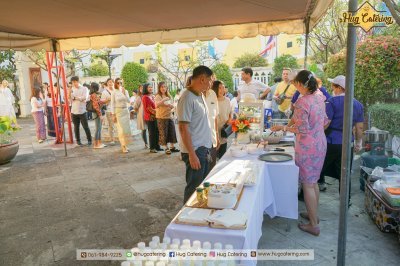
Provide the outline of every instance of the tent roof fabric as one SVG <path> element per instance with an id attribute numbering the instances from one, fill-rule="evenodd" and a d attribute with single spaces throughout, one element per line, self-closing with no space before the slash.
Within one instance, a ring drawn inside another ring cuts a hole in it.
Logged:
<path id="1" fill-rule="evenodd" d="M 196 0 L 156 0 L 148 1 L 126 0 L 116 0 L 112 1 L 104 0 L 37 0 L 33 1 L 13 0 L 4 2 L 2 6 L 3 10 L 11 10 L 15 12 L 3 12 L 0 18 L 0 49 L 7 49 L 24 50 L 28 48 L 34 50 L 44 49 L 52 51 L 52 44 L 51 39 L 57 39 L 61 50 L 80 49 L 129 46 L 144 44 L 183 42 L 188 42 L 197 40 L 224 39 L 252 37 L 259 35 L 275 35 L 282 32 L 292 34 L 305 32 L 304 19 L 310 16 L 310 25 L 312 29 L 334 0 Z"/>

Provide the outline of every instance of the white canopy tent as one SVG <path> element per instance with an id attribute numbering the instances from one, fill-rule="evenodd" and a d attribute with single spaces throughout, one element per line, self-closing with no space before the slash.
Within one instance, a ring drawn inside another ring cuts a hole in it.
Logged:
<path id="1" fill-rule="evenodd" d="M 40 0 L 34 1 L 14 0 L 3 2 L 2 9 L 9 12 L 3 12 L 0 18 L 0 49 L 29 50 L 40 50 L 53 51 L 52 40 L 57 40 L 58 44 L 57 50 L 65 51 L 73 49 L 83 50 L 87 49 L 114 48 L 124 46 L 135 46 L 159 43 L 188 42 L 197 40 L 226 39 L 237 37 L 246 38 L 261 35 L 275 35 L 280 33 L 297 34 L 306 32 L 306 22 L 312 29 L 334 0 L 220 0 L 216 1 L 174 0 L 169 1 L 159 0 L 150 1 L 122 0 L 109 1 L 105 0 Z"/>
<path id="2" fill-rule="evenodd" d="M 224 39 L 253 37 L 259 35 L 275 35 L 281 33 L 296 34 L 309 32 L 326 12 L 334 0 L 172 0 L 168 1 L 158 0 L 149 1 L 121 0 L 108 1 L 104 0 L 39 0 L 33 1 L 13 0 L 2 3 L 2 10 L 8 10 L 0 15 L 0 49 L 27 50 L 65 51 L 73 49 L 97 49 L 106 47 L 111 48 L 144 44 L 183 42 L 189 42 L 197 40 Z M 351 138 L 351 119 L 353 111 L 355 52 L 356 37 L 354 28 L 349 26 L 347 56 L 345 113 L 343 138 L 341 190 L 348 193 L 341 193 L 340 222 L 338 241 L 338 265 L 345 265 L 347 206 L 349 190 Z M 357 0 L 349 0 L 349 11 L 354 13 L 357 8 Z"/>

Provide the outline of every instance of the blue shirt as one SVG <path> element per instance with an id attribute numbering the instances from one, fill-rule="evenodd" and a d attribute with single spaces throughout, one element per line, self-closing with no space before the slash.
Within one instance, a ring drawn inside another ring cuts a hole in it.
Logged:
<path id="1" fill-rule="evenodd" d="M 331 96 L 325 87 L 322 87 L 318 89 L 323 93 L 323 94 L 326 98 L 327 101 L 328 99 L 332 97 Z M 291 100 L 292 104 L 294 104 L 298 99 L 300 95 L 299 91 L 296 90 L 296 91 Z"/>
<path id="2" fill-rule="evenodd" d="M 328 118 L 331 122 L 327 130 L 330 129 L 330 133 L 326 135 L 327 139 L 327 143 L 332 144 L 342 144 L 343 127 L 344 107 L 344 103 L 345 97 L 343 93 L 342 95 L 334 96 L 326 101 L 326 113 Z M 354 127 L 355 123 L 364 122 L 364 117 L 363 106 L 360 102 L 353 98 L 353 117 L 352 126 Z M 351 140 L 354 141 L 354 135 Z"/>

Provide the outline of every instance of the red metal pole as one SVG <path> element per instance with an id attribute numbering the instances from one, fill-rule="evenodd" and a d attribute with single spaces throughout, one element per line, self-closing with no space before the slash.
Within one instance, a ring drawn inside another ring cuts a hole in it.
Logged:
<path id="1" fill-rule="evenodd" d="M 73 142 L 73 138 L 71 120 L 71 116 L 69 106 L 69 101 L 68 96 L 66 79 L 65 75 L 64 62 L 63 54 L 60 50 L 59 54 L 60 60 L 60 71 L 63 84 L 64 88 L 64 113 L 64 117 L 66 117 L 66 121 L 68 126 L 69 142 L 70 143 L 72 144 Z"/>

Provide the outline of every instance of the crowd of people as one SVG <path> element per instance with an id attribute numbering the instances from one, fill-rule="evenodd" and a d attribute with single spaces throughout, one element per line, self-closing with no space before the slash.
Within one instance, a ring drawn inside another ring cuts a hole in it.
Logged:
<path id="1" fill-rule="evenodd" d="M 318 78 L 308 70 L 303 70 L 297 73 L 287 68 L 283 69 L 281 78 L 274 79 L 275 84 L 271 87 L 253 79 L 253 72 L 251 68 L 242 68 L 242 77 L 243 83 L 233 94 L 232 100 L 227 97 L 228 92 L 223 82 L 217 79 L 210 68 L 203 66 L 197 66 L 187 81 L 186 87 L 173 98 L 164 82 L 159 82 L 156 95 L 152 86 L 148 83 L 139 86 L 136 95 L 130 98 L 121 78 L 109 79 L 102 85 L 95 83 L 84 86 L 80 84 L 78 77 L 72 77 L 66 94 L 70 105 L 76 141 L 78 145 L 83 145 L 80 136 L 80 126 L 82 125 L 88 141 L 87 145 L 92 145 L 92 137 L 88 122 L 88 112 L 91 112 L 95 125 L 94 143 L 93 148 L 98 149 L 106 147 L 102 141 L 115 146 L 115 139 L 119 141 L 123 153 L 129 152 L 128 144 L 133 140 L 130 122 L 133 113 L 137 120 L 137 130 L 140 130 L 145 147 L 152 153 L 163 151 L 169 155 L 175 152 L 181 152 L 181 158 L 186 167 L 185 175 L 186 185 L 184 192 L 185 203 L 227 150 L 227 135 L 225 129 L 238 111 L 241 97 L 246 94 L 253 94 L 256 99 L 271 100 L 272 118 L 287 118 L 289 123 L 285 126 L 280 125 L 272 127 L 271 131 L 287 131 L 295 134 L 295 162 L 299 169 L 299 181 L 303 191 L 307 212 L 299 214 L 304 218 L 310 220 L 309 224 L 299 224 L 300 229 L 316 236 L 320 234 L 318 211 L 319 192 L 326 190 L 325 175 L 340 179 L 343 132 L 344 100 L 346 89 L 345 76 L 338 76 L 330 80 L 333 96 L 331 96 Z M 41 88 L 34 88 L 31 99 L 32 113 L 36 126 L 37 139 L 41 143 L 46 137 L 45 116 L 47 112 L 48 135 L 54 133 L 54 118 L 58 119 L 60 112 L 55 117 L 51 115 L 54 107 L 46 84 Z M 353 98 L 353 152 L 361 150 L 364 116 L 362 104 Z M 4 81 L 0 89 L 0 110 L 2 114 L 12 112 L 4 106 L 5 98 L 12 101 Z M 60 101 L 64 101 L 64 91 L 55 84 L 56 93 L 61 93 Z M 118 134 L 117 139 L 114 135 L 115 128 Z M 179 134 L 175 131 L 178 122 Z"/>

